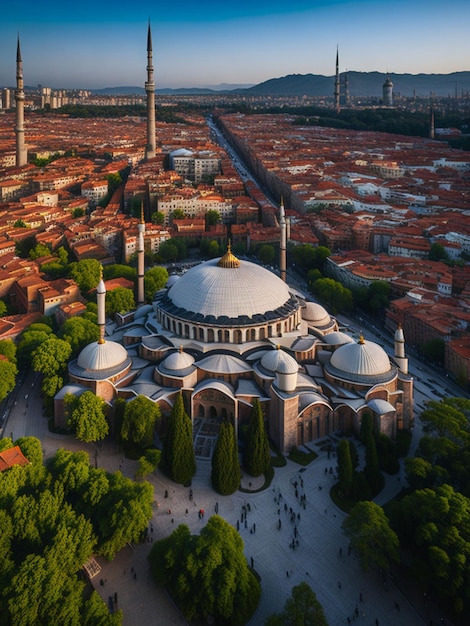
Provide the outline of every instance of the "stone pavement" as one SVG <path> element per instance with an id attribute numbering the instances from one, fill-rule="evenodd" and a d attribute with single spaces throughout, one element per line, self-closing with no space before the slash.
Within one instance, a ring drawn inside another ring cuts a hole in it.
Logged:
<path id="1" fill-rule="evenodd" d="M 111 563 L 98 559 L 103 571 L 93 580 L 95 588 L 107 602 L 110 595 L 118 594 L 118 607 L 124 610 L 124 626 L 177 624 L 186 623 L 165 592 L 155 586 L 150 579 L 146 558 L 152 542 L 166 536 L 181 523 L 187 524 L 192 533 L 198 533 L 217 508 L 219 514 L 235 527 L 238 521 L 247 559 L 261 577 L 262 594 L 260 604 L 248 626 L 260 626 L 271 613 L 281 612 L 293 586 L 305 581 L 312 587 L 323 607 L 330 626 L 356 622 L 373 626 L 378 622 L 382 626 L 416 626 L 430 622 L 423 620 L 392 581 L 382 582 L 375 573 L 363 574 L 358 561 L 352 554 L 348 556 L 348 544 L 340 528 L 345 515 L 330 501 L 329 492 L 335 481 L 334 474 L 329 472 L 336 462 L 318 447 L 319 457 L 305 469 L 288 460 L 285 468 L 277 468 L 272 485 L 267 490 L 256 493 L 237 492 L 230 496 L 219 496 L 210 487 L 210 462 L 198 462 L 198 471 L 192 482 L 193 500 L 189 498 L 189 488 L 174 484 L 157 471 L 149 478 L 155 489 L 155 508 L 149 531 L 150 543 L 123 550 Z M 110 470 L 120 469 L 130 477 L 134 476 L 136 462 L 121 457 L 118 451 L 107 446 L 98 454 L 98 465 Z M 401 481 L 392 476 L 387 482 L 385 492 L 387 500 L 401 488 Z M 257 489 L 263 480 L 244 477 L 242 483 L 245 488 Z M 240 521 L 243 510 L 247 510 L 246 523 Z M 204 519 L 199 517 L 199 509 L 204 509 Z M 100 578 L 107 581 L 101 587 Z"/>

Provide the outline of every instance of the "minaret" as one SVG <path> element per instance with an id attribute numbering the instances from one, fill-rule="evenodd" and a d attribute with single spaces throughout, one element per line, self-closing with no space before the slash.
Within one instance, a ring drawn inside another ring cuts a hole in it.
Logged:
<path id="1" fill-rule="evenodd" d="M 336 64 L 335 84 L 334 93 L 334 100 L 335 108 L 338 113 L 340 112 L 340 85 L 339 62 L 339 51 L 337 45 Z"/>
<path id="2" fill-rule="evenodd" d="M 106 288 L 104 282 L 101 267 L 100 280 L 97 286 L 97 322 L 99 329 L 100 336 L 98 342 L 101 344 L 105 342 L 104 336 L 105 334 L 105 330 L 106 314 L 105 310 Z"/>
<path id="3" fill-rule="evenodd" d="M 434 109 L 432 104 L 431 103 L 430 112 L 430 119 L 429 134 L 429 138 L 431 139 L 435 139 L 435 124 Z"/>
<path id="4" fill-rule="evenodd" d="M 144 262 L 145 252 L 144 243 L 145 225 L 143 203 L 141 205 L 141 217 L 138 226 L 137 253 L 137 306 L 141 306 L 145 302 L 144 287 Z"/>
<path id="5" fill-rule="evenodd" d="M 402 373 L 407 374 L 408 372 L 408 359 L 405 355 L 405 342 L 403 330 L 400 323 L 395 331 L 394 340 L 394 360 L 397 365 Z"/>
<path id="6" fill-rule="evenodd" d="M 393 84 L 388 74 L 383 86 L 383 102 L 384 106 L 391 107 L 393 106 Z"/>
<path id="7" fill-rule="evenodd" d="M 280 209 L 280 217 L 279 221 L 280 225 L 280 253 L 279 258 L 280 278 L 286 283 L 286 222 L 285 215 L 283 198 L 281 196 Z"/>
<path id="8" fill-rule="evenodd" d="M 23 65 L 21 55 L 19 34 L 18 34 L 16 65 L 16 88 L 15 92 L 16 110 L 16 125 L 15 129 L 16 137 L 16 165 L 18 168 L 27 164 L 27 151 L 25 146 L 24 129 L 24 102 L 25 98 L 23 76 Z"/>
<path id="9" fill-rule="evenodd" d="M 156 149 L 156 133 L 155 110 L 155 94 L 154 71 L 153 65 L 152 42 L 150 25 L 150 21 L 148 27 L 147 52 L 147 80 L 145 84 L 145 89 L 147 96 L 147 142 L 145 154 L 145 158 L 148 159 L 155 157 Z"/>

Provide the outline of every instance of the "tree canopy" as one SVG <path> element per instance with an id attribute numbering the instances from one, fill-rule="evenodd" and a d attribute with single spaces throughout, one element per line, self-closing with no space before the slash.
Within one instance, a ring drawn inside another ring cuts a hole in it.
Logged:
<path id="1" fill-rule="evenodd" d="M 212 485 L 217 492 L 223 495 L 228 495 L 233 493 L 240 487 L 241 473 L 238 455 L 238 447 L 235 434 L 235 430 L 232 423 L 228 421 L 224 421 L 220 426 L 219 434 L 215 446 L 212 458 Z"/>
<path id="2" fill-rule="evenodd" d="M 69 412 L 68 424 L 76 434 L 77 439 L 86 442 L 92 442 L 101 440 L 105 438 L 109 431 L 109 426 L 106 417 L 106 404 L 104 400 L 90 391 L 85 391 L 77 398 L 71 394 L 67 394 L 64 400 Z"/>
<path id="3" fill-rule="evenodd" d="M 144 448 L 150 447 L 153 442 L 153 434 L 155 422 L 160 416 L 160 410 L 158 405 L 144 395 L 140 395 L 131 400 L 125 405 L 121 430 L 121 436 L 123 440 L 136 444 Z"/>
<path id="4" fill-rule="evenodd" d="M 147 302 L 153 302 L 156 292 L 163 288 L 168 281 L 168 273 L 167 269 L 163 267 L 158 266 L 150 269 L 145 273 L 144 280 L 145 297 Z"/>
<path id="5" fill-rule="evenodd" d="M 149 557 L 151 572 L 157 582 L 165 586 L 187 620 L 206 620 L 210 615 L 217 624 L 229 624 L 233 626 L 242 626 L 248 622 L 257 607 L 260 596 L 260 584 L 249 568 L 245 558 L 243 541 L 237 531 L 222 518 L 216 515 L 211 517 L 199 535 L 191 535 L 188 526 L 180 525 L 169 537 L 154 544 Z"/>
<path id="6" fill-rule="evenodd" d="M 97 287 L 100 280 L 101 272 L 101 265 L 99 261 L 95 259 L 83 259 L 75 263 L 71 264 L 71 275 L 72 277 L 78 285 L 82 293 L 88 292 Z"/>
<path id="7" fill-rule="evenodd" d="M 358 555 L 363 569 L 367 572 L 370 568 L 386 571 L 390 569 L 391 565 L 399 562 L 399 538 L 391 528 L 383 509 L 372 501 L 361 501 L 352 508 L 350 514 L 343 522 L 343 529 L 350 542 L 352 548 Z"/>
<path id="8" fill-rule="evenodd" d="M 77 356 L 82 349 L 87 345 L 93 342 L 98 341 L 99 337 L 99 328 L 97 324 L 84 317 L 78 316 L 67 319 L 61 326 L 59 332 L 59 337 L 70 344 L 72 351 L 71 357 Z"/>
<path id="9" fill-rule="evenodd" d="M 117 313 L 123 314 L 135 309 L 135 300 L 133 291 L 130 289 L 122 287 L 117 287 L 107 292 L 106 299 L 106 315 L 110 317 Z"/>
<path id="10" fill-rule="evenodd" d="M 265 626 L 329 626 L 322 607 L 313 591 L 307 583 L 303 582 L 292 588 L 291 596 L 286 602 L 282 613 L 270 616 L 265 622 Z"/>

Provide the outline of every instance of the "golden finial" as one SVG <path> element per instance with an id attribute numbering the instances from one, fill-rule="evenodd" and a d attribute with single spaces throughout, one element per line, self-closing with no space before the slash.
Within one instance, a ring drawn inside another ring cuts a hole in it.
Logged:
<path id="1" fill-rule="evenodd" d="M 360 337 L 358 343 L 361 345 L 365 344 L 365 341 L 364 336 L 361 330 Z"/>
<path id="2" fill-rule="evenodd" d="M 230 268 L 236 268 L 240 267 L 240 261 L 232 254 L 231 249 L 231 244 L 229 239 L 227 246 L 227 251 L 219 260 L 217 264 L 219 267 Z"/>

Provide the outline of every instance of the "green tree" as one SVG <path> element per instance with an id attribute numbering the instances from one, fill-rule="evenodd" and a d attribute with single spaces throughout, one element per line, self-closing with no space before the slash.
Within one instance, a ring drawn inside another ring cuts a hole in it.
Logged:
<path id="1" fill-rule="evenodd" d="M 32 260 L 34 260 L 43 257 L 47 257 L 51 256 L 51 251 L 49 247 L 43 244 L 39 243 L 36 246 L 29 251 L 29 255 Z"/>
<path id="2" fill-rule="evenodd" d="M 136 272 L 135 268 L 128 265 L 120 264 L 113 264 L 111 265 L 106 265 L 103 269 L 103 276 L 104 280 L 109 280 L 117 278 L 126 278 L 127 280 L 134 281 L 136 280 Z"/>
<path id="3" fill-rule="evenodd" d="M 99 337 L 99 328 L 97 324 L 83 317 L 77 316 L 68 319 L 63 323 L 59 331 L 59 337 L 70 344 L 72 351 L 72 357 L 77 356 L 82 349 L 90 343 L 98 341 Z"/>
<path id="4" fill-rule="evenodd" d="M 16 376 L 18 372 L 17 368 L 15 364 L 5 359 L 0 359 L 0 401 L 3 401 L 7 396 L 14 388 L 16 383 Z"/>
<path id="5" fill-rule="evenodd" d="M 161 466 L 171 479 L 180 484 L 188 484 L 196 471 L 196 463 L 194 451 L 191 420 L 185 411 L 183 401 L 182 395 L 180 392 L 176 397 L 167 424 L 167 431 L 164 439 L 161 462 Z"/>
<path id="6" fill-rule="evenodd" d="M 431 244 L 429 255 L 429 260 L 434 261 L 448 261 L 448 254 L 443 245 L 437 242 Z"/>
<path id="7" fill-rule="evenodd" d="M 126 403 L 124 411 L 121 432 L 121 436 L 123 440 L 139 445 L 143 448 L 147 448 L 152 445 L 155 422 L 160 416 L 160 410 L 158 405 L 145 396 L 140 395 Z"/>
<path id="8" fill-rule="evenodd" d="M 383 478 L 380 471 L 377 452 L 376 443 L 374 438 L 371 434 L 365 441 L 366 451 L 365 455 L 366 457 L 366 464 L 364 468 L 364 474 L 371 490 L 374 495 L 380 491 L 383 483 Z"/>
<path id="9" fill-rule="evenodd" d="M 269 265 L 273 263 L 275 256 L 275 250 L 273 245 L 267 244 L 263 244 L 258 248 L 257 254 L 259 261 L 264 265 Z"/>
<path id="10" fill-rule="evenodd" d="M 104 400 L 90 391 L 86 391 L 76 398 L 71 394 L 66 395 L 65 399 L 65 403 L 69 405 L 70 415 L 68 421 L 68 425 L 72 428 L 76 435 L 77 439 L 88 443 L 101 440 L 105 438 L 109 431 L 109 425 L 106 418 L 106 404 Z"/>
<path id="11" fill-rule="evenodd" d="M 154 267 L 146 271 L 144 278 L 144 282 L 145 296 L 147 302 L 153 302 L 154 297 L 157 291 L 165 287 L 169 277 L 167 269 L 163 267 Z"/>
<path id="12" fill-rule="evenodd" d="M 165 585 L 187 620 L 206 620 L 210 615 L 215 623 L 242 626 L 248 622 L 257 607 L 260 596 L 260 584 L 249 568 L 245 558 L 243 542 L 237 531 L 221 517 L 213 515 L 198 536 L 190 536 L 188 526 L 179 526 L 168 538 L 158 542 L 153 547 L 149 556 L 151 572 L 157 581 Z"/>
<path id="13" fill-rule="evenodd" d="M 165 215 L 162 211 L 157 211 L 152 213 L 151 218 L 151 222 L 154 224 L 159 225 L 163 225 L 165 220 Z"/>
<path id="14" fill-rule="evenodd" d="M 372 568 L 384 571 L 388 571 L 393 564 L 398 563 L 399 559 L 398 551 L 399 543 L 397 535 L 391 528 L 388 520 L 382 508 L 373 502 L 367 501 L 361 501 L 353 507 L 349 515 L 344 521 L 342 526 L 344 532 L 349 539 L 352 549 L 358 554 L 362 568 L 366 571 Z"/>
<path id="15" fill-rule="evenodd" d="M 107 292 L 106 299 L 106 315 L 110 317 L 117 313 L 126 313 L 135 309 L 135 300 L 133 290 L 121 287 L 118 287 Z"/>
<path id="16" fill-rule="evenodd" d="M 175 209 L 170 215 L 170 217 L 171 221 L 183 219 L 185 218 L 185 214 L 183 210 L 181 209 Z"/>
<path id="17" fill-rule="evenodd" d="M 34 371 L 41 373 L 43 375 L 42 390 L 46 397 L 52 398 L 63 385 L 67 364 L 71 354 L 72 349 L 69 343 L 61 339 L 54 337 L 50 337 L 38 346 L 32 354 L 32 364 Z"/>
<path id="18" fill-rule="evenodd" d="M 158 466 L 160 462 L 161 458 L 161 451 L 157 449 L 150 449 L 145 451 L 145 455 L 139 458 L 138 465 L 138 469 L 136 473 L 136 478 L 143 478 L 147 475 L 153 472 Z"/>
<path id="19" fill-rule="evenodd" d="M 376 280 L 371 283 L 368 288 L 368 302 L 370 311 L 375 315 L 381 310 L 385 309 L 389 306 L 391 287 L 389 282 Z"/>
<path id="20" fill-rule="evenodd" d="M 32 355 L 36 348 L 49 338 L 53 334 L 51 328 L 45 324 L 37 323 L 30 326 L 23 332 L 20 338 L 17 351 L 18 361 L 21 367 L 30 367 L 31 363 Z"/>
<path id="21" fill-rule="evenodd" d="M 352 489 L 353 479 L 353 469 L 350 451 L 349 441 L 346 439 L 341 439 L 338 445 L 337 451 L 338 465 L 339 487 L 342 493 L 349 497 Z"/>
<path id="22" fill-rule="evenodd" d="M 238 456 L 238 448 L 235 434 L 235 430 L 231 422 L 225 421 L 221 425 L 212 458 L 212 484 L 214 489 L 219 493 L 223 495 L 229 495 L 235 492 L 240 487 L 241 474 Z"/>
<path id="23" fill-rule="evenodd" d="M 280 614 L 270 616 L 265 622 L 265 626 L 329 626 L 322 607 L 313 591 L 307 583 L 303 582 L 292 588 L 291 597 L 285 602 L 284 611 Z"/>
<path id="24" fill-rule="evenodd" d="M 85 210 L 81 207 L 75 207 L 72 212 L 72 216 L 74 219 L 82 217 L 85 215 Z"/>
<path id="25" fill-rule="evenodd" d="M 468 612 L 470 605 L 470 590 L 468 583 L 470 572 L 470 530 L 468 522 L 470 518 L 470 499 L 457 492 L 449 485 L 442 485 L 434 489 L 425 489 L 416 491 L 404 497 L 399 504 L 400 520 L 398 524 L 401 540 L 412 552 L 414 576 L 424 584 L 431 587 L 437 597 L 451 599 L 455 609 Z"/>
<path id="26" fill-rule="evenodd" d="M 14 222 L 13 227 L 16 228 L 27 228 L 27 224 L 22 219 L 18 219 Z"/>
<path id="27" fill-rule="evenodd" d="M 97 287 L 101 274 L 101 265 L 97 259 L 83 259 L 75 263 L 71 264 L 71 275 L 79 287 L 82 293 L 86 293 Z"/>
<path id="28" fill-rule="evenodd" d="M 173 244 L 169 240 L 161 243 L 158 250 L 158 255 L 165 263 L 178 260 L 178 250 L 177 246 Z"/>
<path id="29" fill-rule="evenodd" d="M 244 458 L 244 465 L 247 472 L 254 477 L 259 476 L 265 472 L 269 468 L 271 461 L 269 443 L 265 426 L 262 408 L 258 398 L 254 398 L 253 405 L 250 415 Z"/>
<path id="30" fill-rule="evenodd" d="M 7 313 L 7 306 L 4 301 L 0 299 L 0 317 L 2 317 L 6 315 Z"/>
<path id="31" fill-rule="evenodd" d="M 312 292 L 332 313 L 336 313 L 340 311 L 347 311 L 352 310 L 353 306 L 352 294 L 351 290 L 345 287 L 339 282 L 331 278 L 322 278 L 315 281 L 312 286 Z"/>
<path id="32" fill-rule="evenodd" d="M 205 216 L 205 220 L 206 228 L 217 225 L 220 222 L 221 218 L 220 213 L 219 211 L 211 209 L 206 212 Z"/>

